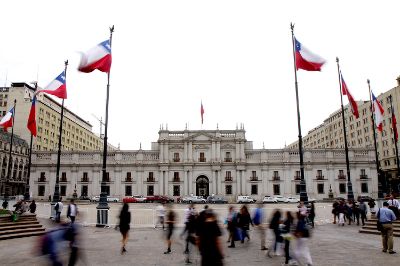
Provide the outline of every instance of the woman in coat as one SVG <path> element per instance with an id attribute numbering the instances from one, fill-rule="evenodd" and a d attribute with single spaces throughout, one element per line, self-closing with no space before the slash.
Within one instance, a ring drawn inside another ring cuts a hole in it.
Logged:
<path id="1" fill-rule="evenodd" d="M 125 247 L 128 240 L 128 233 L 130 229 L 131 215 L 131 214 L 129 211 L 129 207 L 127 203 L 124 203 L 124 204 L 121 210 L 119 218 L 120 219 L 119 228 L 122 235 L 122 245 L 121 254 L 124 254 L 126 251 Z"/>

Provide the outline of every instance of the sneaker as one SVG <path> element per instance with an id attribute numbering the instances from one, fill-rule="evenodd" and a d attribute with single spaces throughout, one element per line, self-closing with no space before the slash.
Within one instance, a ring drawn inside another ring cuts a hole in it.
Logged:
<path id="1" fill-rule="evenodd" d="M 386 253 L 388 251 L 386 250 L 382 250 L 382 252 Z"/>
<path id="2" fill-rule="evenodd" d="M 171 250 L 168 250 L 163 253 L 165 254 L 170 254 L 171 252 Z"/>
<path id="3" fill-rule="evenodd" d="M 395 251 L 389 251 L 389 254 L 395 254 L 397 252 Z"/>

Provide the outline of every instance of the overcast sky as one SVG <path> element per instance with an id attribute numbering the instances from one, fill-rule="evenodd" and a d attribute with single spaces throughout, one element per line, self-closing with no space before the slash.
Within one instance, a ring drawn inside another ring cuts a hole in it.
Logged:
<path id="1" fill-rule="evenodd" d="M 298 71 L 300 106 L 303 136 L 341 106 L 335 57 L 339 56 L 344 79 L 356 100 L 368 100 L 368 90 L 366 79 L 370 78 L 373 92 L 379 94 L 396 86 L 396 77 L 400 75 L 399 60 L 400 1 L 264 1 L 190 1 L 186 0 L 178 1 L 48 1 L 41 1 L 3 1 L 1 5 L 0 86 L 14 82 L 38 80 L 40 86 L 45 86 L 63 70 L 66 58 L 70 62 L 67 74 L 68 98 L 64 104 L 93 125 L 93 130 L 99 133 L 99 123 L 92 115 L 104 118 L 107 75 L 98 71 L 87 74 L 76 71 L 80 56 L 77 51 L 85 51 L 109 37 L 109 26 L 115 25 L 112 47 L 113 59 L 111 78 L 109 115 L 109 141 L 116 146 L 120 143 L 122 149 L 138 149 L 141 141 L 143 149 L 150 149 L 150 143 L 157 140 L 160 124 L 168 124 L 168 130 L 183 130 L 187 122 L 190 130 L 201 129 L 200 104 L 201 99 L 205 110 L 203 129 L 232 129 L 244 122 L 247 140 L 254 142 L 254 147 L 279 148 L 296 141 L 298 137 L 290 22 L 294 22 L 297 40 L 328 61 L 322 72 Z"/>

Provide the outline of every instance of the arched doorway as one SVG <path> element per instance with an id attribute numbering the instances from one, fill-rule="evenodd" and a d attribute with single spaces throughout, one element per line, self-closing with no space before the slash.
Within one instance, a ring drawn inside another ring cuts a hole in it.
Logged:
<path id="1" fill-rule="evenodd" d="M 196 195 L 198 196 L 202 196 L 207 197 L 209 194 L 209 181 L 207 177 L 203 175 L 200 175 L 196 180 Z"/>

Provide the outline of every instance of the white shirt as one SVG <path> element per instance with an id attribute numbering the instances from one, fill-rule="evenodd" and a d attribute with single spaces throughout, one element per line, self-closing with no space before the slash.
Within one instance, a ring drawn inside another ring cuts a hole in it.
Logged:
<path id="1" fill-rule="evenodd" d="M 60 200 L 60 202 L 58 202 L 59 209 L 58 207 L 58 212 L 62 212 L 63 208 L 63 204 Z"/>
<path id="2" fill-rule="evenodd" d="M 156 207 L 156 212 L 158 217 L 165 217 L 165 210 L 164 206 L 160 205 Z"/>
<path id="3" fill-rule="evenodd" d="M 388 206 L 393 206 L 397 208 L 400 208 L 400 205 L 398 200 L 396 199 L 391 199 L 386 202 L 390 205 Z"/>
<path id="4" fill-rule="evenodd" d="M 73 216 L 75 217 L 77 213 L 77 209 L 75 204 L 70 204 L 70 214 L 68 215 Z"/>

